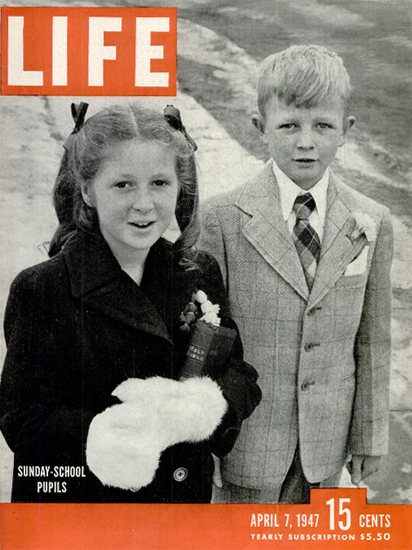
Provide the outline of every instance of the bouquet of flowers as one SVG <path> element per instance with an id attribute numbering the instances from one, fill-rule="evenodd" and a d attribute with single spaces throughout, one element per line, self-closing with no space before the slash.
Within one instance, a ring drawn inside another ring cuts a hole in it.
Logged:
<path id="1" fill-rule="evenodd" d="M 182 369 L 180 379 L 184 379 L 209 375 L 214 379 L 222 371 L 228 359 L 237 335 L 235 330 L 219 326 L 221 321 L 219 317 L 220 306 L 209 301 L 207 296 L 201 289 L 192 295 L 192 299 L 186 306 L 180 316 L 182 331 L 192 332 L 186 355 L 186 359 Z"/>

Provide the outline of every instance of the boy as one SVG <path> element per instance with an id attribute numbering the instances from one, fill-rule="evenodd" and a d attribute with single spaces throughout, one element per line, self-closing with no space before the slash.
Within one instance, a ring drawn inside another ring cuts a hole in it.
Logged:
<path id="1" fill-rule="evenodd" d="M 355 120 L 346 110 L 352 88 L 341 58 L 320 46 L 293 46 L 266 59 L 262 65 L 257 85 L 259 113 L 252 117 L 252 122 L 267 143 L 271 159 L 260 174 L 241 188 L 211 200 L 204 207 L 202 236 L 198 247 L 212 253 L 220 263 L 229 293 L 232 317 L 237 322 L 245 349 L 245 359 L 259 371 L 263 400 L 244 426 L 232 453 L 221 463 L 224 486 L 216 499 L 226 502 L 309 502 L 310 487 L 338 486 L 343 465 L 351 454 L 352 482 L 356 484 L 378 469 L 380 456 L 387 453 L 390 349 L 390 269 L 393 245 L 392 228 L 388 209 L 353 190 L 334 175 L 329 167 Z"/>

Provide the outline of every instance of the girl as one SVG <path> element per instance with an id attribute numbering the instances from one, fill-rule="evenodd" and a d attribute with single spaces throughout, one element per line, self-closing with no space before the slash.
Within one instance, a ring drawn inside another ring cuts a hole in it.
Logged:
<path id="1" fill-rule="evenodd" d="M 182 329 L 182 314 L 195 292 L 202 290 L 214 304 L 220 304 L 222 325 L 233 329 L 219 267 L 209 255 L 193 252 L 198 233 L 198 191 L 193 142 L 186 132 L 175 109 L 163 116 L 136 104 L 106 108 L 84 122 L 86 103 L 73 111 L 76 126 L 67 141 L 53 196 L 60 224 L 50 246 L 50 260 L 21 272 L 12 284 L 5 319 L 5 333 L 8 349 L 2 376 L 0 426 L 15 456 L 12 501 L 26 502 L 210 502 L 213 470 L 212 451 L 220 456 L 230 451 L 244 418 L 248 417 L 261 399 L 255 370 L 242 361 L 242 348 L 238 336 L 226 368 L 207 377 L 178 381 L 191 336 Z M 173 245 L 161 237 L 176 216 L 181 235 Z"/>

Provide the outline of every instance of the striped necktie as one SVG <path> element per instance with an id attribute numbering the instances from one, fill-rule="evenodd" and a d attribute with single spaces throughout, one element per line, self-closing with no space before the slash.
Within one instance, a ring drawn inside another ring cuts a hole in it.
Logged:
<path id="1" fill-rule="evenodd" d="M 316 208 L 316 204 L 313 196 L 308 192 L 297 197 L 294 204 L 293 209 L 296 215 L 296 223 L 293 229 L 293 238 L 303 269 L 309 290 L 310 291 L 312 287 L 320 254 L 320 240 L 318 234 L 310 224 L 309 217 Z"/>

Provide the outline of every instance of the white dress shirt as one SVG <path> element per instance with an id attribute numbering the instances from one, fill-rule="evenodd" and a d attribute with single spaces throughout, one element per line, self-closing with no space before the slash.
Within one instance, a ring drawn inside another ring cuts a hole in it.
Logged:
<path id="1" fill-rule="evenodd" d="M 320 241 L 322 241 L 324 227 L 326 215 L 327 197 L 327 192 L 329 180 L 329 169 L 326 170 L 322 178 L 309 190 L 303 190 L 290 179 L 287 175 L 283 173 L 273 160 L 273 171 L 278 184 L 281 204 L 282 214 L 291 235 L 292 235 L 294 226 L 296 222 L 296 215 L 293 209 L 295 201 L 298 195 L 310 192 L 316 202 L 316 207 L 309 217 L 310 224 L 317 233 L 319 237 Z"/>

